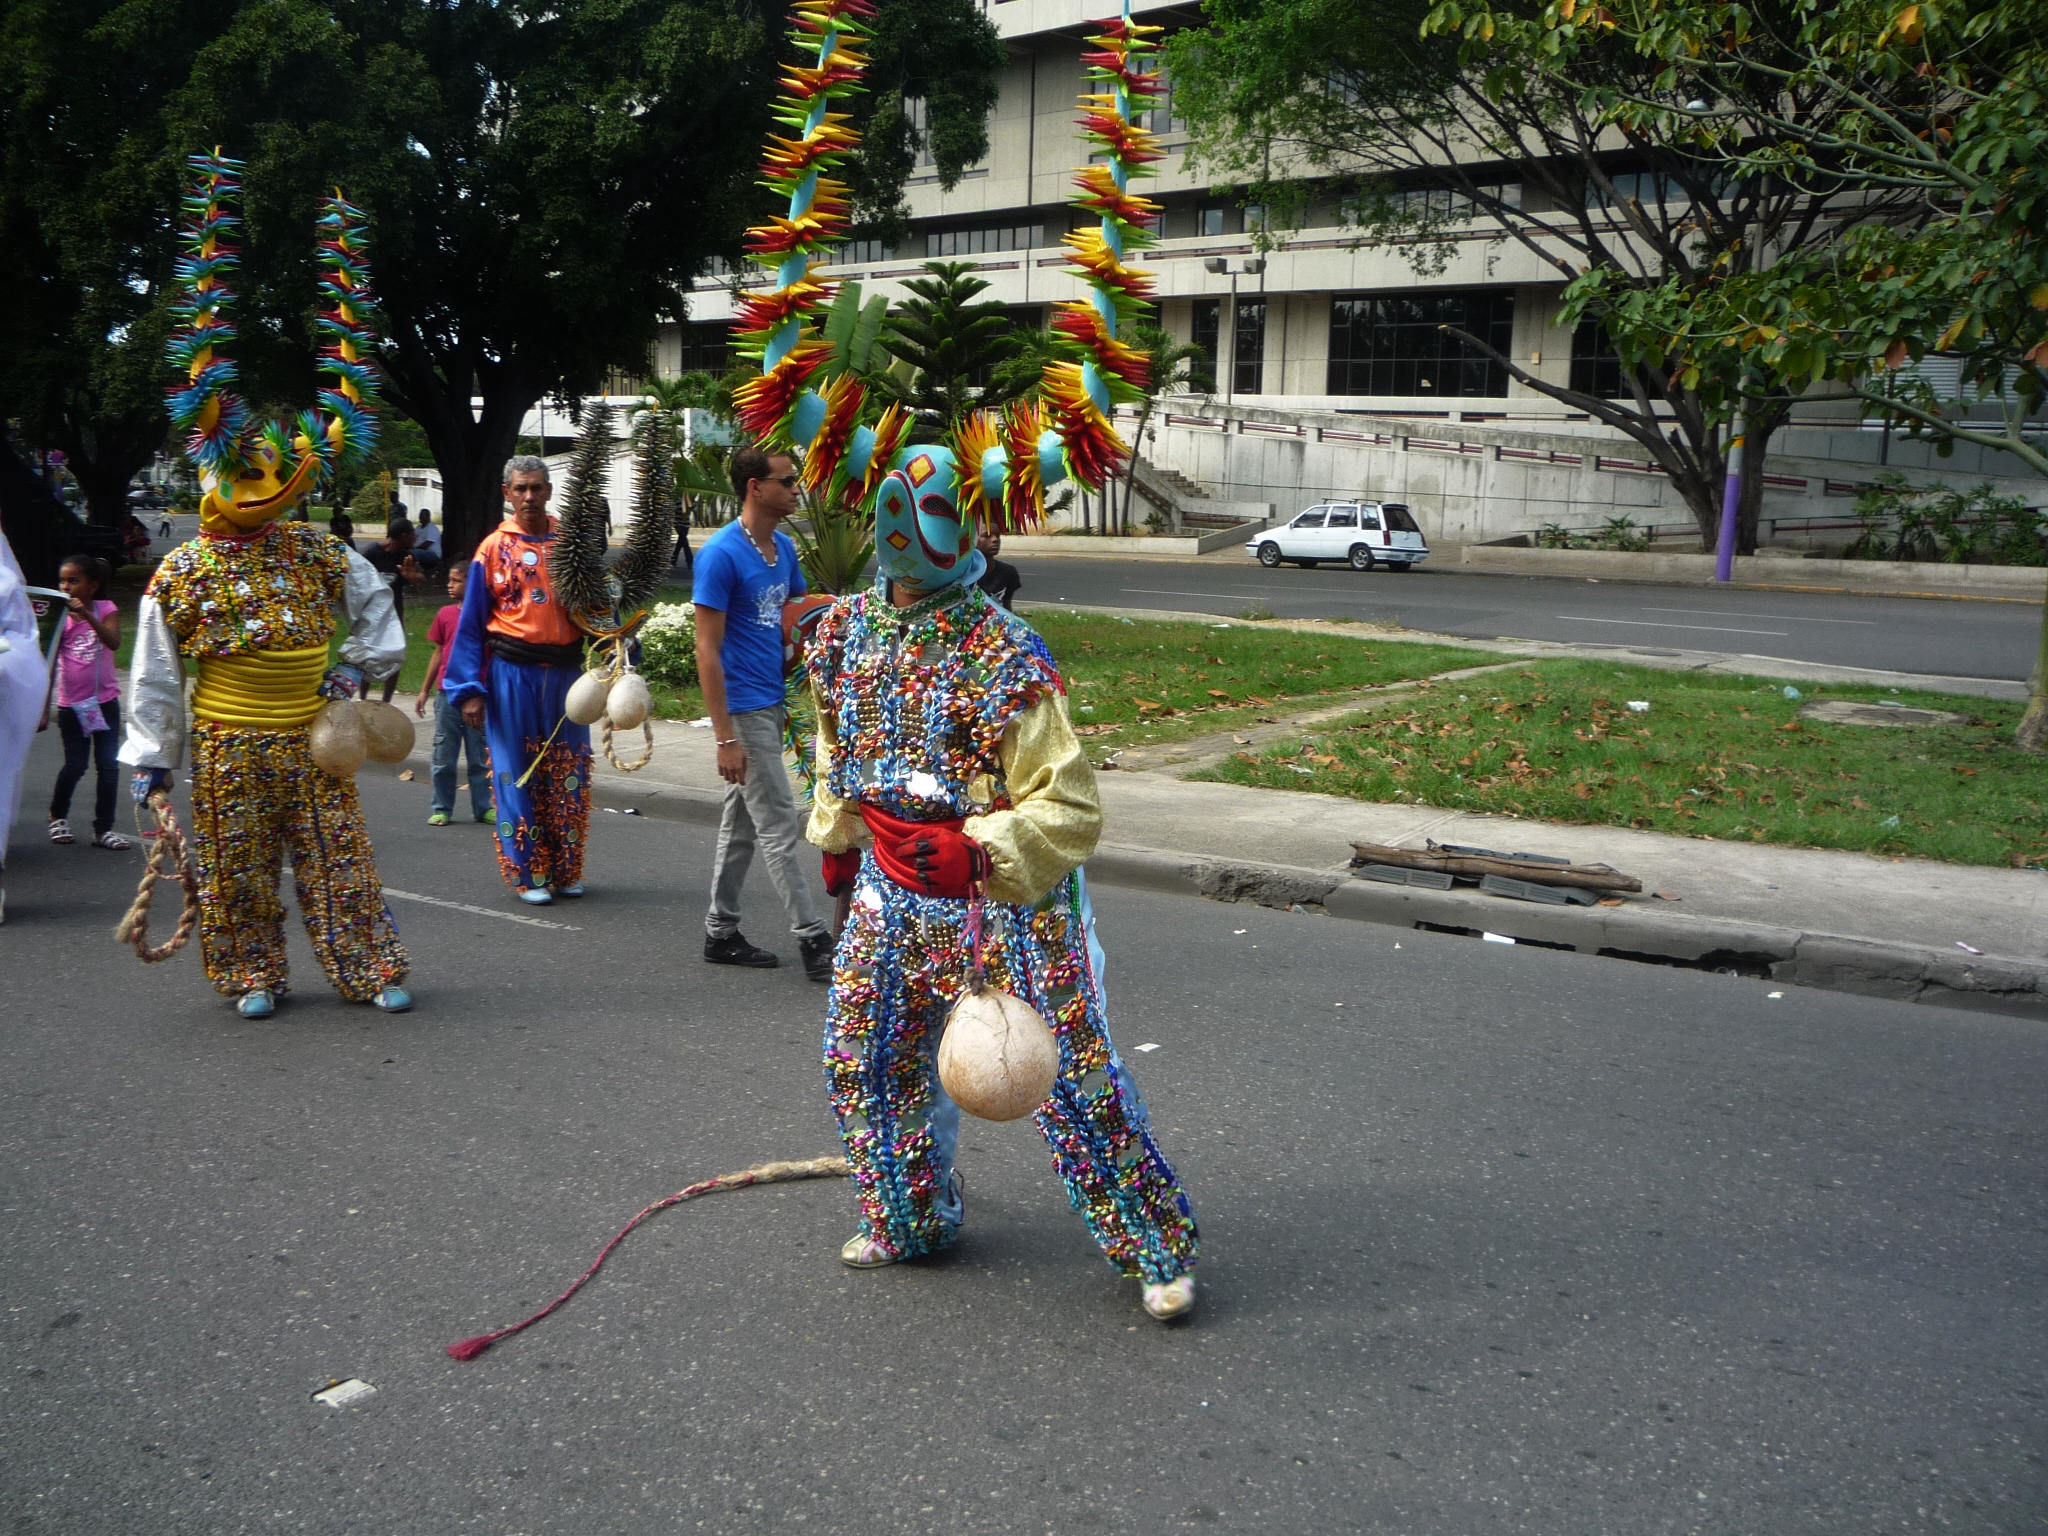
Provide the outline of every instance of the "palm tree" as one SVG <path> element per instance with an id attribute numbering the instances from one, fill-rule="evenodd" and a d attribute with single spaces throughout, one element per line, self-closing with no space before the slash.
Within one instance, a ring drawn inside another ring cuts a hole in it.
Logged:
<path id="1" fill-rule="evenodd" d="M 1161 395 L 1189 390 L 1206 392 L 1214 388 L 1211 363 L 1206 349 L 1178 342 L 1170 333 L 1155 324 L 1143 323 L 1133 329 L 1132 342 L 1150 355 L 1149 377 L 1138 420 L 1130 442 L 1130 454 L 1124 477 L 1119 531 L 1128 532 L 1138 455 L 1143 445 L 1151 416 Z"/>

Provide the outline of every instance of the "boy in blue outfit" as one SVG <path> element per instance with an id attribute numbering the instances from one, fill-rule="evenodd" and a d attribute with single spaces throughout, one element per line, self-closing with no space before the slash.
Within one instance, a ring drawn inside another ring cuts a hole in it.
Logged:
<path id="1" fill-rule="evenodd" d="M 719 773 L 726 784 L 706 919 L 706 962 L 766 968 L 780 964 L 775 955 L 750 943 L 740 932 L 740 891 L 758 845 L 795 934 L 808 978 L 829 983 L 834 944 L 805 860 L 799 860 L 800 819 L 782 753 L 785 718 L 782 612 L 785 603 L 807 591 L 794 544 L 777 526 L 796 507 L 798 476 L 788 454 L 767 454 L 750 445 L 735 450 L 730 472 L 743 508 L 737 520 L 714 533 L 696 557 L 693 596 L 700 684 L 714 729 Z"/>
<path id="2" fill-rule="evenodd" d="M 415 707 L 415 716 L 423 716 L 430 697 L 435 701 L 435 728 L 432 757 L 432 800 L 429 825 L 448 826 L 454 810 L 457 762 L 466 750 L 471 811 L 477 823 L 493 821 L 490 769 L 483 730 L 466 724 L 459 709 L 451 703 L 441 685 L 465 593 L 469 567 L 456 564 L 447 573 L 448 604 L 437 612 L 427 636 L 434 649 Z"/>

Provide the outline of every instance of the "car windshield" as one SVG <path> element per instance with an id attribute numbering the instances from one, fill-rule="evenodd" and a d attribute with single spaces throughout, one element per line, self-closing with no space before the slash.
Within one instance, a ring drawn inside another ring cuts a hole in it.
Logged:
<path id="1" fill-rule="evenodd" d="M 1358 526 L 1358 512 L 1356 508 L 1343 507 L 1341 508 L 1332 508 L 1328 517 L 1327 526 L 1333 528 L 1350 528 Z"/>
<path id="2" fill-rule="evenodd" d="M 1387 504 L 1382 509 L 1386 517 L 1388 528 L 1397 531 L 1420 534 L 1421 530 L 1406 506 L 1399 504 Z"/>
<path id="3" fill-rule="evenodd" d="M 1316 508 L 1304 512 L 1297 517 L 1291 526 L 1295 528 L 1318 528 L 1324 526 L 1325 508 Z"/>

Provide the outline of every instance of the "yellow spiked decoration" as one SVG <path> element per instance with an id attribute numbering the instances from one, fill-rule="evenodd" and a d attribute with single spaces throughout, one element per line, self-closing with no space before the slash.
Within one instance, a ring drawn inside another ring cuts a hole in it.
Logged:
<path id="1" fill-rule="evenodd" d="M 236 336 L 226 313 L 234 298 L 225 281 L 238 265 L 238 250 L 227 238 L 241 222 L 232 211 L 241 163 L 216 151 L 189 158 L 196 180 L 184 200 L 184 251 L 175 269 L 185 295 L 174 311 L 182 323 L 167 347 L 168 359 L 186 378 L 168 397 L 173 424 L 188 432 L 187 452 L 201 476 L 201 531 L 218 537 L 252 534 L 287 512 L 342 467 L 359 461 L 375 443 L 377 375 L 364 217 L 337 192 L 323 201 L 318 223 L 323 272 L 320 367 L 330 380 L 317 396 L 326 415 L 303 411 L 294 423 L 256 422 L 234 387 L 236 367 L 222 351 Z"/>

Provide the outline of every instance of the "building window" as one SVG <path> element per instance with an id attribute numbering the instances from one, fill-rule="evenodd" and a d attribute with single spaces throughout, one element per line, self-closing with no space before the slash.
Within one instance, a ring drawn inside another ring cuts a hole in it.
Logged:
<path id="1" fill-rule="evenodd" d="M 925 253 L 928 258 L 974 255 L 1036 248 L 1045 245 L 1045 226 L 1041 224 L 927 232 L 925 237 L 926 247 Z"/>
<path id="2" fill-rule="evenodd" d="M 1569 389 L 1603 398 L 1628 398 L 1631 394 L 1621 362 L 1603 328 L 1597 320 L 1587 319 L 1575 328 L 1572 339 L 1569 381 Z"/>
<path id="3" fill-rule="evenodd" d="M 1201 207 L 1197 214 L 1197 234 L 1204 236 L 1217 236 L 1237 232 L 1242 226 L 1238 223 L 1234 229 L 1235 216 L 1241 217 L 1241 210 L 1218 206 Z"/>
<path id="4" fill-rule="evenodd" d="M 926 99 L 919 97 L 905 97 L 902 104 L 903 115 L 915 139 L 913 175 L 936 171 L 936 161 L 929 129 L 929 111 Z"/>
<path id="5" fill-rule="evenodd" d="M 1390 194 L 1387 201 L 1390 213 L 1398 219 L 1419 221 L 1433 224 L 1458 221 L 1469 221 L 1487 216 L 1490 207 L 1460 189 L 1436 187 L 1406 189 Z M 1478 194 L 1510 209 L 1520 209 L 1522 201 L 1522 184 L 1517 181 L 1479 185 L 1476 190 Z"/>
<path id="6" fill-rule="evenodd" d="M 1187 124 L 1173 114 L 1173 95 L 1171 79 L 1162 70 L 1154 106 L 1139 117 L 1139 124 L 1159 136 L 1184 131 Z"/>
<path id="7" fill-rule="evenodd" d="M 830 248 L 828 264 L 837 265 L 878 262 L 890 259 L 890 253 L 885 243 L 878 239 L 857 239 L 846 241 Z"/>
<path id="8" fill-rule="evenodd" d="M 1242 395 L 1255 395 L 1261 393 L 1261 378 L 1267 315 L 1267 300 L 1261 299 L 1239 299 L 1234 318 L 1232 380 L 1234 393 Z"/>
<path id="9" fill-rule="evenodd" d="M 729 365 L 729 332 L 725 326 L 716 324 L 688 324 L 678 327 L 678 352 L 675 365 L 676 373 L 700 371 L 716 376 L 724 373 Z"/>
<path id="10" fill-rule="evenodd" d="M 1440 328 L 1454 325 L 1505 353 L 1512 347 L 1514 303 L 1512 289 L 1458 293 L 1337 296 L 1333 299 L 1327 393 L 1334 395 L 1501 397 L 1508 392 L 1505 365 L 1475 352 Z"/>
<path id="11" fill-rule="evenodd" d="M 1221 298 L 1194 299 L 1191 308 L 1191 323 L 1190 344 L 1203 354 L 1206 374 L 1212 380 L 1217 377 L 1220 361 L 1219 351 Z"/>
<path id="12" fill-rule="evenodd" d="M 1589 180 L 1585 188 L 1585 202 L 1588 207 L 1602 207 L 1625 204 L 1634 199 L 1647 209 L 1669 205 L 1689 205 L 1690 195 L 1669 172 L 1611 172 L 1606 176 L 1613 192 Z"/>

